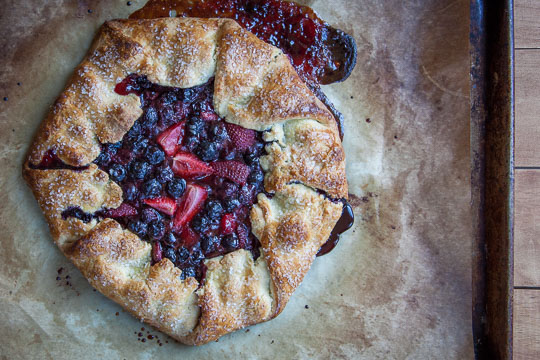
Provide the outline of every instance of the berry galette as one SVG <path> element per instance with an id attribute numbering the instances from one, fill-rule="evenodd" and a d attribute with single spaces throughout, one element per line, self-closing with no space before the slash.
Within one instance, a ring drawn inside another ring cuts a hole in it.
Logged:
<path id="1" fill-rule="evenodd" d="M 164 18 L 151 20 L 118 20 L 105 23 L 89 51 L 39 129 L 22 171 L 47 219 L 54 241 L 94 287 L 135 315 L 183 343 L 196 345 L 212 341 L 227 333 L 278 316 L 305 275 L 318 252 L 325 253 L 336 241 L 331 235 L 339 219 L 346 228 L 349 213 L 344 153 L 337 124 L 332 114 L 297 75 L 287 56 L 229 19 Z"/>

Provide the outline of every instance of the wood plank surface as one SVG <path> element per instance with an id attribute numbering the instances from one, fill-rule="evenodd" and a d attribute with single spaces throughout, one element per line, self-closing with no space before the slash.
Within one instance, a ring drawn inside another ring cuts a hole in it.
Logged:
<path id="1" fill-rule="evenodd" d="M 540 1 L 536 0 L 515 0 L 514 4 L 515 48 L 540 48 Z"/>
<path id="2" fill-rule="evenodd" d="M 514 291 L 513 314 L 513 359 L 540 359 L 540 158 L 540 0 L 514 0 L 515 75 L 515 166 L 520 167 L 531 167 L 535 169 L 515 169 L 514 256 L 514 286 L 518 287 Z M 532 289 L 525 289 L 519 287 L 532 287 Z"/>
<path id="3" fill-rule="evenodd" d="M 524 166 L 540 166 L 540 50 L 516 50 L 515 55 L 515 165 L 519 167 Z M 540 29 L 540 14 L 539 12 L 538 23 Z M 537 1 L 539 5 L 540 7 L 540 1 Z"/>
<path id="4" fill-rule="evenodd" d="M 513 357 L 517 360 L 538 360 L 540 352 L 540 291 L 536 290 L 528 290 L 520 289 L 514 291 L 514 328 L 513 326 L 514 346 Z"/>
<path id="5" fill-rule="evenodd" d="M 521 170 L 517 169 L 515 173 L 515 183 L 514 248 L 514 286 L 536 286 L 540 285 L 540 171 L 536 170 Z"/>

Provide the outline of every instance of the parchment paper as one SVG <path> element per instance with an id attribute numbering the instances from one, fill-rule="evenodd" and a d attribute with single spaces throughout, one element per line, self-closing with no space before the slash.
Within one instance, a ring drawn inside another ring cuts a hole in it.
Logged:
<path id="1" fill-rule="evenodd" d="M 357 221 L 333 252 L 317 260 L 283 313 L 276 319 L 227 336 L 217 342 L 197 348 L 183 346 L 139 322 L 92 288 L 53 244 L 39 207 L 20 176 L 22 160 L 36 129 L 73 70 L 84 55 L 97 28 L 107 19 L 126 16 L 145 1 L 119 1 L 3 0 L 0 16 L 0 98 L 9 97 L 0 103 L 0 223 L 1 241 L 0 264 L 0 347 L 2 358 L 80 358 L 308 358 L 442 358 L 457 359 L 472 358 L 471 307 L 471 250 L 468 70 L 468 1 L 337 0 L 308 2 L 324 19 L 354 36 L 358 45 L 358 63 L 350 79 L 324 89 L 345 116 L 345 143 L 350 194 Z M 163 345 L 158 347 L 156 338 L 141 342 L 138 333 L 157 336 Z"/>

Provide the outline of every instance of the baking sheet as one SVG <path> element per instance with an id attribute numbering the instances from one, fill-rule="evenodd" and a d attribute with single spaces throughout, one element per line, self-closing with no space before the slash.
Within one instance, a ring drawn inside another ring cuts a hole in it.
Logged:
<path id="1" fill-rule="evenodd" d="M 514 184 L 513 154 L 514 150 L 514 73 L 513 0 L 494 2 L 479 0 L 471 0 L 470 49 L 471 67 L 471 148 L 473 168 L 472 179 L 472 200 L 474 237 L 473 254 L 473 335 L 477 359 L 512 359 L 513 242 Z"/>
<path id="2" fill-rule="evenodd" d="M 77 270 L 56 250 L 35 200 L 21 178 L 20 167 L 34 132 L 76 65 L 81 60 L 98 27 L 107 19 L 126 16 L 145 2 L 135 1 L 128 7 L 125 1 L 23 1 L 7 0 L 0 15 L 1 45 L 0 96 L 9 98 L 1 102 L 0 167 L 0 231 L 3 235 L 0 256 L 0 351 L 7 358 L 152 358 L 168 356 L 187 358 L 215 357 L 228 358 L 438 358 L 461 359 L 473 357 L 471 310 L 471 259 L 472 233 L 470 197 L 469 92 L 469 60 L 468 55 L 469 5 L 468 1 L 418 1 L 414 2 L 365 0 L 307 1 L 324 19 L 354 36 L 358 46 L 358 65 L 346 83 L 325 86 L 325 91 L 345 116 L 345 144 L 351 201 L 357 220 L 354 228 L 345 234 L 335 251 L 317 260 L 283 313 L 276 319 L 227 336 L 214 343 L 197 348 L 183 346 L 139 322 L 90 287 Z"/>

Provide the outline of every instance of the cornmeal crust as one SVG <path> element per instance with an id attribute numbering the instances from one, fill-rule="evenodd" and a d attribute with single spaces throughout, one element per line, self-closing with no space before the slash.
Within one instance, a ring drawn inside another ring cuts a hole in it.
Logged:
<path id="1" fill-rule="evenodd" d="M 341 214 L 343 204 L 329 199 L 347 198 L 347 183 L 345 175 L 345 158 L 336 123 L 330 112 L 301 81 L 285 55 L 278 49 L 261 41 L 230 19 L 162 18 L 150 20 L 113 20 L 103 25 L 86 57 L 78 67 L 38 131 L 23 168 L 23 173 L 47 219 L 54 240 L 67 257 L 71 259 L 93 286 L 140 318 L 183 343 L 198 345 L 214 340 L 229 332 L 273 318 L 280 313 L 308 270 L 318 250 L 326 240 Z M 120 96 L 114 92 L 114 86 L 131 73 L 144 74 L 153 83 L 183 88 L 201 85 L 215 75 L 214 102 L 216 112 L 227 121 L 265 133 L 267 155 L 260 158 L 265 174 L 265 189 L 272 197 L 261 193 L 251 211 L 253 233 L 261 243 L 261 256 L 255 261 L 249 251 L 241 250 L 204 261 L 209 270 L 201 287 L 193 277 L 180 281 L 181 271 L 166 258 L 151 266 L 151 246 L 112 219 L 84 222 L 75 218 L 62 219 L 61 212 L 74 205 L 89 213 L 105 208 L 115 208 L 122 203 L 122 189 L 92 162 L 100 153 L 100 143 L 118 142 L 142 113 L 139 99 L 136 95 Z M 65 163 L 83 170 L 42 170 L 35 167 L 50 149 Z"/>

